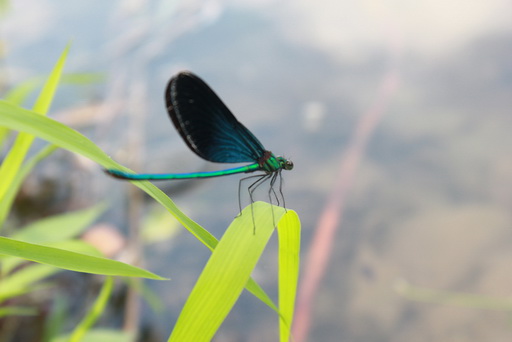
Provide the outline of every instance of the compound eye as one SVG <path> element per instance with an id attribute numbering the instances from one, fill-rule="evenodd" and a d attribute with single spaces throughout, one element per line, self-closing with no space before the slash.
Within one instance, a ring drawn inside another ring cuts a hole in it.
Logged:
<path id="1" fill-rule="evenodd" d="M 286 170 L 292 170 L 294 166 L 293 162 L 289 160 L 286 160 L 284 164 L 284 167 L 282 167 Z"/>

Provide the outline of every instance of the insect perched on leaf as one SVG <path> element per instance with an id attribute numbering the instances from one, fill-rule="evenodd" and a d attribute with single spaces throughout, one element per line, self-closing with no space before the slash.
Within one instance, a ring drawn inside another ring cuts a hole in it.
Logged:
<path id="1" fill-rule="evenodd" d="M 277 200 L 277 196 L 273 187 L 282 170 L 293 170 L 293 162 L 283 157 L 277 156 L 265 149 L 258 139 L 242 124 L 238 121 L 227 107 L 206 83 L 190 72 L 182 72 L 172 77 L 169 82 L 165 94 L 167 110 L 172 121 L 183 139 L 192 151 L 205 160 L 220 163 L 252 163 L 243 166 L 215 171 L 184 173 L 145 174 L 135 174 L 113 169 L 106 170 L 107 173 L 117 178 L 128 180 L 163 180 L 205 178 L 260 171 L 264 172 L 257 175 L 244 178 L 253 178 L 257 179 L 248 187 L 252 204 L 253 201 L 253 190 L 270 178 L 270 184 L 269 197 L 273 193 Z"/>

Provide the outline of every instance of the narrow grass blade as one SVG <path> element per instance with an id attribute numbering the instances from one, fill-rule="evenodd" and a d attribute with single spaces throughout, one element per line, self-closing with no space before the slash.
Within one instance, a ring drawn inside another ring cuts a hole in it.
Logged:
<path id="1" fill-rule="evenodd" d="M 281 220 L 278 225 L 279 245 L 279 296 L 280 326 L 280 342 L 288 342 L 290 337 L 291 325 L 293 318 L 297 288 L 299 274 L 300 254 L 300 222 L 298 216 L 294 211 L 288 210 Z"/>
<path id="2" fill-rule="evenodd" d="M 88 312 L 87 314 L 77 327 L 74 330 L 69 339 L 69 342 L 80 342 L 83 338 L 87 331 L 91 330 L 90 329 L 98 319 L 103 312 L 107 304 L 109 298 L 112 292 L 114 282 L 112 277 L 106 277 L 105 281 L 99 294 L 93 306 Z"/>
<path id="3" fill-rule="evenodd" d="M 508 313 L 512 310 L 512 301 L 510 297 L 488 296 L 480 294 L 466 293 L 438 290 L 429 288 L 413 286 L 403 279 L 400 279 L 396 281 L 394 288 L 397 293 L 406 299 L 425 303 L 451 306 L 455 306 L 481 310 L 487 310 L 504 311 Z"/>
<path id="4" fill-rule="evenodd" d="M 52 216 L 42 219 L 21 228 L 16 233 L 9 235 L 13 239 L 33 243 L 46 243 L 66 240 L 75 237 L 81 233 L 95 221 L 105 210 L 106 207 L 103 203 L 89 208 Z"/>
<path id="5" fill-rule="evenodd" d="M 90 244 L 81 240 L 74 239 L 49 243 L 43 244 L 46 246 L 69 251 L 82 254 L 99 257 L 103 257 L 103 254 Z M 22 264 L 28 262 L 22 258 L 4 255 L 0 255 L 0 277 L 4 277 L 11 272 L 17 267 Z"/>
<path id="6" fill-rule="evenodd" d="M 0 302 L 13 297 L 18 296 L 24 293 L 35 290 L 34 284 L 51 275 L 56 273 L 60 270 L 47 265 L 33 264 L 22 269 L 11 275 L 3 277 L 0 283 Z"/>
<path id="7" fill-rule="evenodd" d="M 14 104 L 21 106 L 29 94 L 38 86 L 42 83 L 38 78 L 33 78 L 22 83 L 15 87 L 5 94 L 4 99 Z M 4 127 L 0 127 L 0 146 L 3 146 L 8 135 L 10 131 Z"/>
<path id="8" fill-rule="evenodd" d="M 148 271 L 114 260 L 86 255 L 50 247 L 43 246 L 0 237 L 0 254 L 10 255 L 37 262 L 61 268 L 79 272 L 108 275 L 140 277 L 144 278 L 161 280 L 165 279 Z"/>
<path id="9" fill-rule="evenodd" d="M 31 145 L 34 138 L 32 135 L 24 133 L 20 133 L 16 139 L 14 144 L 7 155 L 0 167 L 0 179 L 2 180 L 0 183 L 0 201 L 2 201 L 7 191 L 9 186 L 15 177 Z M 52 101 L 60 79 L 69 48 L 67 46 L 55 66 L 44 86 L 33 108 L 34 112 L 45 115 Z"/>
<path id="10" fill-rule="evenodd" d="M 68 318 L 70 307 L 69 300 L 73 301 L 73 298 L 69 298 L 64 295 L 56 294 L 53 298 L 51 306 L 46 310 L 48 310 L 48 314 L 44 322 L 44 326 L 43 333 L 41 337 L 41 342 L 49 342 L 56 338 L 61 332 L 66 323 L 66 319 Z"/>
<path id="11" fill-rule="evenodd" d="M 64 66 L 70 47 L 68 44 L 65 48 L 45 83 L 42 90 L 35 103 L 33 107 L 34 111 L 41 114 L 46 114 L 50 107 L 57 89 L 63 72 Z"/>
<path id="12" fill-rule="evenodd" d="M 32 92 L 43 84 L 44 80 L 40 77 L 35 77 L 25 81 L 17 86 L 6 93 L 4 99 L 14 104 L 22 105 L 27 98 Z"/>
<path id="13" fill-rule="evenodd" d="M 0 307 L 0 318 L 7 316 L 34 316 L 38 314 L 38 310 L 36 308 L 28 307 L 10 306 Z"/>
<path id="14" fill-rule="evenodd" d="M 104 82 L 106 79 L 106 75 L 103 73 L 67 73 L 62 76 L 61 83 L 65 84 L 69 84 L 84 85 Z"/>
<path id="15" fill-rule="evenodd" d="M 20 189 L 21 185 L 28 175 L 37 164 L 56 150 L 58 148 L 54 145 L 48 145 L 26 162 L 24 164 L 19 171 L 15 175 L 10 184 L 8 184 L 6 190 L 5 194 L 3 198 L 0 202 L 0 227 L 2 227 L 9 213 L 16 195 Z"/>
<path id="16" fill-rule="evenodd" d="M 94 247 L 82 241 L 68 241 L 72 238 L 75 237 L 83 231 L 105 210 L 105 204 L 100 204 L 89 208 L 68 213 L 62 214 L 39 220 L 20 229 L 10 236 L 11 239 L 25 242 L 41 244 L 56 248 L 63 249 L 95 256 L 103 256 Z M 0 256 L 0 274 L 4 275 L 10 272 L 14 268 L 24 262 L 24 260 L 16 257 Z"/>
<path id="17" fill-rule="evenodd" d="M 22 106 L 26 100 L 28 96 L 44 83 L 45 79 L 42 77 L 38 76 L 27 80 L 19 84 L 14 88 L 9 90 L 4 97 L 5 100 L 17 105 Z M 69 74 L 63 74 L 59 83 L 63 84 L 84 85 L 101 82 L 105 80 L 105 75 L 97 73 L 73 73 Z M 4 144 L 9 132 L 9 130 L 4 127 L 0 127 L 0 147 Z"/>
<path id="18" fill-rule="evenodd" d="M 81 342 L 131 342 L 136 341 L 135 337 L 130 333 L 119 330 L 99 329 L 94 329 L 87 332 L 82 338 Z M 50 341 L 52 342 L 69 342 L 69 338 L 66 334 L 66 336 L 60 336 L 57 338 Z"/>

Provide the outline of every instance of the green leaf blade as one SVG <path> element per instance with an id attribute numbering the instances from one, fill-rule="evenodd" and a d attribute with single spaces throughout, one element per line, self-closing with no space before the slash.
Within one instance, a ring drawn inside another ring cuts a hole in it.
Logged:
<path id="1" fill-rule="evenodd" d="M 109 298 L 112 292 L 114 283 L 112 277 L 107 277 L 97 298 L 92 308 L 74 330 L 69 338 L 69 342 L 80 342 L 86 334 L 91 328 L 101 315 L 101 314 L 105 309 Z"/>
<path id="2" fill-rule="evenodd" d="M 34 136 L 24 133 L 20 133 L 16 139 L 14 144 L 0 167 L 0 179 L 3 179 L 0 183 L 0 201 L 3 199 L 7 192 L 9 186 L 15 177 L 32 143 Z M 33 108 L 35 112 L 40 114 L 45 115 L 52 101 L 58 85 L 63 69 L 69 48 L 69 46 L 64 50 L 44 86 Z"/>
<path id="3" fill-rule="evenodd" d="M 33 107 L 33 110 L 38 113 L 45 115 L 50 107 L 54 97 L 59 84 L 60 79 L 62 75 L 65 63 L 70 48 L 69 44 L 64 50 L 45 83 L 42 90 Z"/>
<path id="4" fill-rule="evenodd" d="M 290 338 L 291 325 L 293 318 L 297 288 L 299 274 L 300 258 L 300 240 L 301 230 L 300 221 L 295 211 L 288 210 L 278 225 L 279 243 L 279 303 L 280 319 L 280 342 L 288 342 Z"/>
<path id="5" fill-rule="evenodd" d="M 242 211 L 240 215 L 233 221 L 216 247 L 190 295 L 183 309 L 171 335 L 168 341 L 210 341 L 233 306 L 244 288 L 274 229 L 273 216 L 277 222 L 286 211 L 282 208 L 261 202 L 257 202 Z M 252 215 L 253 213 L 257 232 L 253 233 L 253 227 Z"/>
<path id="6" fill-rule="evenodd" d="M 6 219 L 11 208 L 15 198 L 23 182 L 28 175 L 37 164 L 56 150 L 56 146 L 52 145 L 48 145 L 40 151 L 28 161 L 24 163 L 20 170 L 14 176 L 11 182 L 7 187 L 3 198 L 0 202 L 0 227 L 2 226 Z"/>
<path id="7" fill-rule="evenodd" d="M 47 265 L 37 264 L 31 264 L 11 275 L 5 276 L 2 278 L 2 282 L 0 282 L 0 303 L 6 299 L 21 295 L 22 294 L 34 290 L 35 288 L 34 284 L 58 272 L 59 270 L 53 267 Z"/>
<path id="8" fill-rule="evenodd" d="M 19 257 L 36 262 L 74 271 L 87 273 L 118 276 L 139 277 L 144 278 L 162 280 L 166 279 L 145 270 L 117 261 L 73 252 L 9 239 L 4 237 L 0 237 L 0 254 L 2 254 Z"/>
<path id="9" fill-rule="evenodd" d="M 52 216 L 39 220 L 20 229 L 9 237 L 13 239 L 33 243 L 47 243 L 65 240 L 76 236 L 81 233 L 99 217 L 105 211 L 105 204 L 99 204 L 89 208 L 66 213 Z"/>

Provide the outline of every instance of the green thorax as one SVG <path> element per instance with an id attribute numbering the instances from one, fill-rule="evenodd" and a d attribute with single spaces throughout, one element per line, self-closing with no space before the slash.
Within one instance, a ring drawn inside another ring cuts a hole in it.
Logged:
<path id="1" fill-rule="evenodd" d="M 289 170 L 293 169 L 293 163 L 289 160 L 283 157 L 276 157 L 273 153 L 269 151 L 265 151 L 262 157 L 257 161 L 261 169 L 262 170 L 268 173 L 272 173 L 278 171 L 282 169 Z"/>

